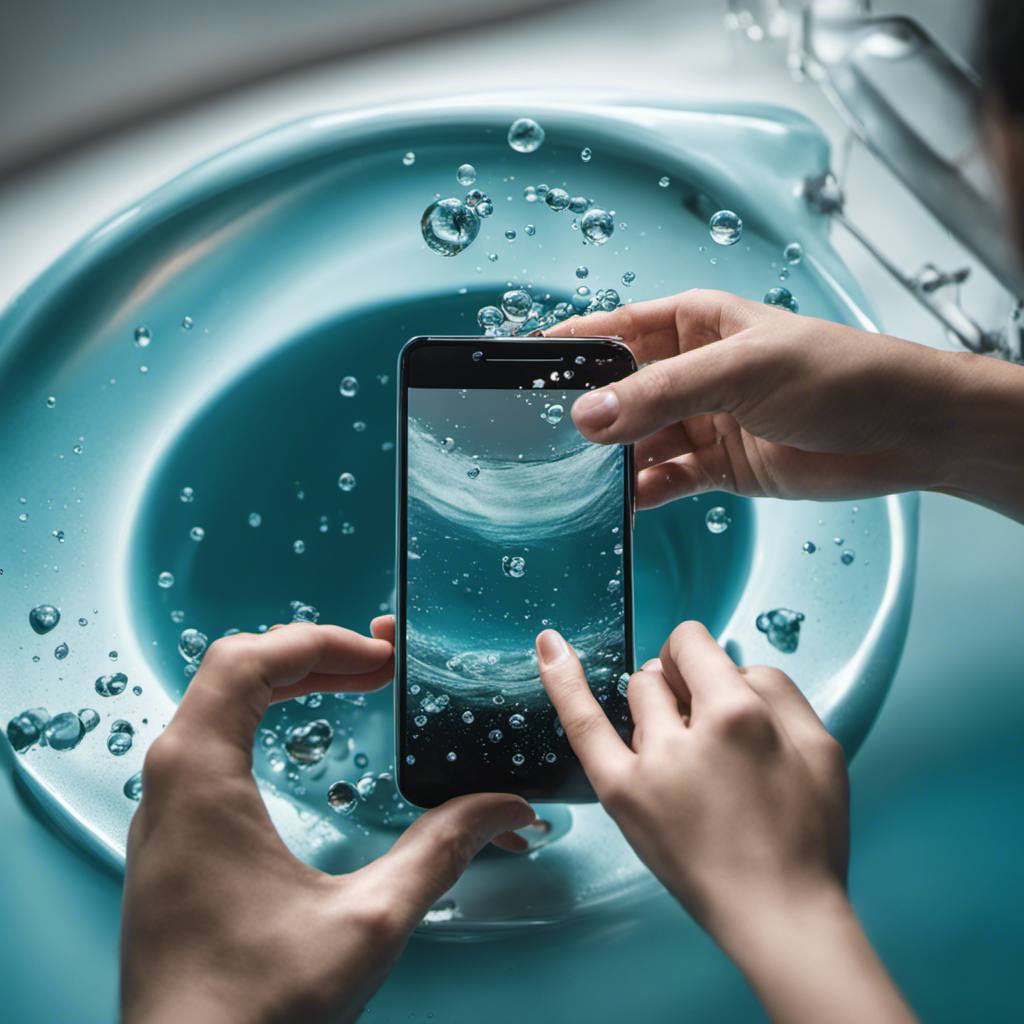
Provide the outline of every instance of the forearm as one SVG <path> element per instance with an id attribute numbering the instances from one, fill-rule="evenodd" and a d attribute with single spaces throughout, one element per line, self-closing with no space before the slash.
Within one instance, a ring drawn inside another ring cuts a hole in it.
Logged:
<path id="1" fill-rule="evenodd" d="M 991 357 L 961 353 L 944 355 L 952 362 L 956 387 L 950 403 L 949 412 L 954 440 L 944 455 L 945 469 L 942 483 L 930 489 L 975 502 L 1024 524 L 1024 368 Z"/>
<path id="2" fill-rule="evenodd" d="M 780 907 L 777 913 L 760 913 L 752 907 L 742 925 L 720 938 L 720 944 L 742 971 L 774 1024 L 859 1024 L 918 1024 L 916 1019 L 869 942 L 844 894 L 838 891 L 815 901 L 796 901 Z"/>

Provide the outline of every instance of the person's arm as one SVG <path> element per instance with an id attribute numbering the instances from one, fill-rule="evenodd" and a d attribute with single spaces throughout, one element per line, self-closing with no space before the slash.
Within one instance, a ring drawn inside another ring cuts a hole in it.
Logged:
<path id="1" fill-rule="evenodd" d="M 507 794 L 478 794 L 455 799 L 421 816 L 382 858 L 349 875 L 327 875 L 296 859 L 276 832 L 252 775 L 252 749 L 256 731 L 271 701 L 322 691 L 364 691 L 382 688 L 393 676 L 393 618 L 374 619 L 372 639 L 337 626 L 300 623 L 274 627 L 264 635 L 237 634 L 212 643 L 169 725 L 150 747 L 144 762 L 142 799 L 129 829 L 121 938 L 122 1024 L 274 1024 L 354 1021 L 393 968 L 413 929 L 434 902 L 455 883 L 474 855 L 491 839 L 510 849 L 523 851 L 527 843 L 512 832 L 536 819 L 524 800 Z"/>
<path id="2" fill-rule="evenodd" d="M 1024 368 L 984 356 L 940 351 L 900 339 L 798 315 L 723 292 L 695 291 L 569 320 L 546 330 L 545 336 L 614 335 L 623 337 L 642 366 L 636 374 L 576 399 L 571 416 L 585 437 L 601 443 L 637 443 L 638 507 L 651 507 L 699 491 L 722 490 L 744 495 L 840 501 L 911 490 L 933 490 L 964 497 L 1024 523 Z"/>
<path id="3" fill-rule="evenodd" d="M 767 666 L 737 667 L 701 624 L 687 621 L 672 633 L 659 656 L 631 677 L 626 694 L 635 726 L 631 746 L 622 741 L 588 686 L 576 654 L 555 630 L 544 630 L 536 639 L 541 678 L 568 738 L 598 796 L 640 858 L 742 970 L 775 1024 L 913 1024 L 916 1020 L 863 933 L 845 892 L 848 851 L 848 786 L 844 755 L 788 675 Z"/>

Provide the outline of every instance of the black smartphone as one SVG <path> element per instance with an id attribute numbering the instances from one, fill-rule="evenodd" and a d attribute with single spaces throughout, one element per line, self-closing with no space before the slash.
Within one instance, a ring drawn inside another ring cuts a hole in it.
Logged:
<path id="1" fill-rule="evenodd" d="M 433 807 L 456 795 L 485 791 L 514 792 L 531 801 L 593 802 L 596 798 L 539 680 L 534 637 L 546 627 L 557 628 L 579 653 L 591 688 L 626 741 L 633 731 L 624 689 L 634 668 L 632 602 L 633 446 L 598 445 L 582 437 L 568 412 L 579 395 L 636 371 L 629 347 L 614 339 L 417 337 L 402 349 L 399 368 L 396 695 L 396 774 L 400 793 L 416 806 Z"/>

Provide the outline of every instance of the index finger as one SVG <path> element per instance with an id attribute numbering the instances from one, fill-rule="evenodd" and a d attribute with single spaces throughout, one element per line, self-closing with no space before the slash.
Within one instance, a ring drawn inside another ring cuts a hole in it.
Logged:
<path id="1" fill-rule="evenodd" d="M 562 727 L 588 778 L 599 796 L 606 781 L 620 771 L 634 755 L 618 734 L 590 689 L 578 657 L 557 631 L 549 628 L 538 635 L 536 642 L 541 681 L 556 711 Z"/>
<path id="2" fill-rule="evenodd" d="M 389 679 L 394 647 L 386 640 L 367 637 L 340 626 L 297 622 L 261 635 L 241 633 L 218 639 L 209 647 L 167 729 L 187 730 L 190 737 L 213 733 L 250 755 L 256 730 L 275 694 L 288 692 L 312 676 L 320 689 L 356 691 L 377 688 Z"/>

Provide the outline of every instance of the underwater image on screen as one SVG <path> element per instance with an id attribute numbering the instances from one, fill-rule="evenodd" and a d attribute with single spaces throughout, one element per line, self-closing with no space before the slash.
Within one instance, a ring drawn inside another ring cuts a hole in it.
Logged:
<path id="1" fill-rule="evenodd" d="M 408 394 L 406 612 L 406 763 L 444 764 L 447 773 L 463 774 L 474 763 L 527 765 L 575 759 L 539 680 L 535 651 L 535 635 L 548 626 L 558 629 L 579 653 L 593 691 L 625 735 L 628 719 L 624 694 L 628 666 L 626 616 L 624 480 L 626 453 L 623 447 L 597 445 L 580 436 L 567 411 L 582 391 L 410 388 Z"/>

